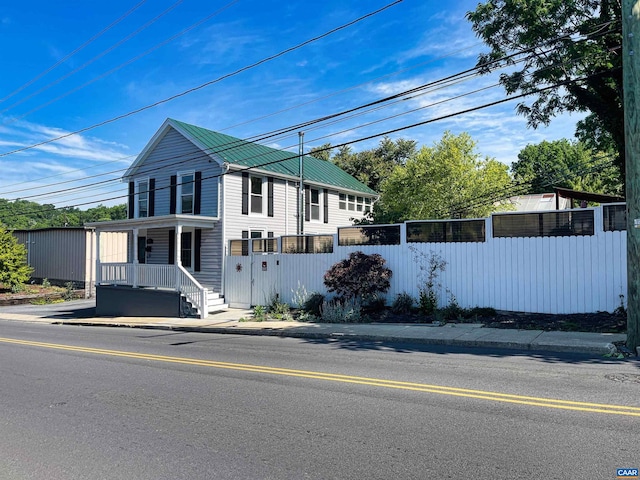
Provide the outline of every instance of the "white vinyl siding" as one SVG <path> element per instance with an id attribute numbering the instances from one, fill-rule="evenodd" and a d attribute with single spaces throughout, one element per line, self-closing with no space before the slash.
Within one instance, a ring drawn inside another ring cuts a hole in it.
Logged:
<path id="1" fill-rule="evenodd" d="M 201 195 L 201 216 L 219 216 L 218 207 L 218 189 L 219 175 L 222 171 L 220 164 L 171 127 L 167 132 L 158 142 L 130 180 L 136 181 L 140 179 L 155 178 L 155 216 L 169 215 L 170 209 L 170 179 L 173 174 L 202 171 Z M 176 200 L 176 212 L 180 211 L 180 202 L 177 191 Z"/>

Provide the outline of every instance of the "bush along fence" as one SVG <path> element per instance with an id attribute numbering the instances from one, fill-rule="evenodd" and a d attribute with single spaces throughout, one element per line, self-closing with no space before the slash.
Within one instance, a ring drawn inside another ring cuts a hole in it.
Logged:
<path id="1" fill-rule="evenodd" d="M 446 306 L 453 297 L 462 308 L 490 307 L 500 310 L 546 313 L 586 313 L 600 311 L 613 311 L 626 301 L 627 289 L 626 249 L 626 220 L 624 204 L 611 204 L 595 208 L 531 213 L 499 213 L 485 219 L 433 221 L 411 221 L 404 224 L 343 227 L 334 235 L 287 236 L 278 238 L 231 240 L 225 260 L 225 298 L 231 306 L 263 305 L 276 296 L 284 303 L 295 304 L 295 291 L 302 286 L 309 292 L 328 293 L 323 276 L 332 266 L 357 251 L 383 256 L 392 274 L 386 298 L 389 305 L 398 294 L 406 293 L 425 302 L 430 300 Z M 429 290 L 425 290 L 431 271 L 432 281 Z"/>

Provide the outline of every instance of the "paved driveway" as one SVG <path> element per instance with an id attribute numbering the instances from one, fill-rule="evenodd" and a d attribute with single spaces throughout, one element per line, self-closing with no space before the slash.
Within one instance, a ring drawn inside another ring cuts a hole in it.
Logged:
<path id="1" fill-rule="evenodd" d="M 0 313 L 5 314 L 10 314 L 31 315 L 51 318 L 56 319 L 88 318 L 95 317 L 95 299 L 89 299 L 75 300 L 66 302 L 41 305 L 33 305 L 29 304 L 5 306 L 0 306 Z"/>

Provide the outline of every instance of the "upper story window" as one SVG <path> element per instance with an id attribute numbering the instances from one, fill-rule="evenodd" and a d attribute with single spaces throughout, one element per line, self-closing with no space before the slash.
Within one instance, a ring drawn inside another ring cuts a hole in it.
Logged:
<path id="1" fill-rule="evenodd" d="M 346 208 L 347 203 L 346 202 L 347 198 L 346 194 L 340 193 L 339 196 L 339 209 L 344 210 L 346 210 L 347 206 Z"/>
<path id="2" fill-rule="evenodd" d="M 194 172 L 186 172 L 178 174 L 178 197 L 179 201 L 178 212 L 184 214 L 190 214 L 194 213 L 193 207 L 194 205 Z"/>
<path id="3" fill-rule="evenodd" d="M 149 183 L 148 179 L 137 180 L 136 202 L 137 212 L 137 218 L 144 218 L 149 216 Z"/>
<path id="4" fill-rule="evenodd" d="M 320 191 L 317 189 L 310 189 L 310 219 L 320 221 Z"/>
<path id="5" fill-rule="evenodd" d="M 250 176 L 250 212 L 254 214 L 263 214 L 263 201 L 264 197 L 263 192 L 263 178 L 260 177 Z"/>

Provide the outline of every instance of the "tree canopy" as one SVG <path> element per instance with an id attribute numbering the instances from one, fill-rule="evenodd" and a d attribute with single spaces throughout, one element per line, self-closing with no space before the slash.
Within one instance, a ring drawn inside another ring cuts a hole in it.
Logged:
<path id="1" fill-rule="evenodd" d="M 402 139 L 392 140 L 385 136 L 375 148 L 358 152 L 353 152 L 350 146 L 339 147 L 337 152 L 331 156 L 330 143 L 311 150 L 310 154 L 318 158 L 332 162 L 375 191 L 379 192 L 382 180 L 388 176 L 396 166 L 404 164 L 411 156 L 415 155 L 417 142 L 412 140 Z"/>
<path id="2" fill-rule="evenodd" d="M 86 210 L 81 210 L 71 207 L 57 209 L 54 205 L 48 204 L 43 205 L 25 200 L 10 201 L 5 199 L 0 199 L 0 225 L 8 229 L 29 229 L 71 226 L 81 226 L 88 222 L 92 222 L 125 219 L 127 214 L 125 204 L 108 207 L 102 205 Z"/>
<path id="3" fill-rule="evenodd" d="M 494 210 L 493 201 L 500 199 L 507 195 L 512 182 L 506 165 L 491 158 L 482 158 L 476 150 L 476 144 L 467 132 L 457 135 L 446 131 L 441 140 L 430 147 L 424 147 L 414 156 L 408 159 L 405 164 L 396 166 L 391 174 L 382 184 L 380 201 L 375 205 L 373 215 L 375 223 L 391 223 L 417 219 L 462 218 L 484 217 Z"/>
<path id="4" fill-rule="evenodd" d="M 622 184 L 619 171 L 613 164 L 611 156 L 604 154 L 593 154 L 582 142 L 571 142 L 566 139 L 551 142 L 545 141 L 535 145 L 528 145 L 518 154 L 518 160 L 512 166 L 515 183 L 524 183 L 529 187 L 527 191 L 531 193 L 540 193 L 549 192 L 552 187 L 564 187 L 587 192 L 620 195 L 622 190 Z"/>
<path id="5" fill-rule="evenodd" d="M 585 120 L 578 124 L 577 136 L 597 150 L 614 153 L 624 181 L 624 145 L 621 34 L 621 3 L 617 0 L 490 0 L 479 4 L 475 10 L 466 14 L 476 34 L 491 48 L 491 52 L 479 55 L 478 64 L 484 73 L 508 67 L 508 73 L 501 74 L 500 81 L 508 94 L 530 93 L 533 100 L 520 103 L 517 108 L 518 113 L 524 115 L 532 127 L 549 123 L 552 117 L 563 112 L 590 112 Z M 539 92 L 540 88 L 561 84 L 562 88 L 549 89 Z M 514 57 L 513 52 L 523 52 Z"/>

